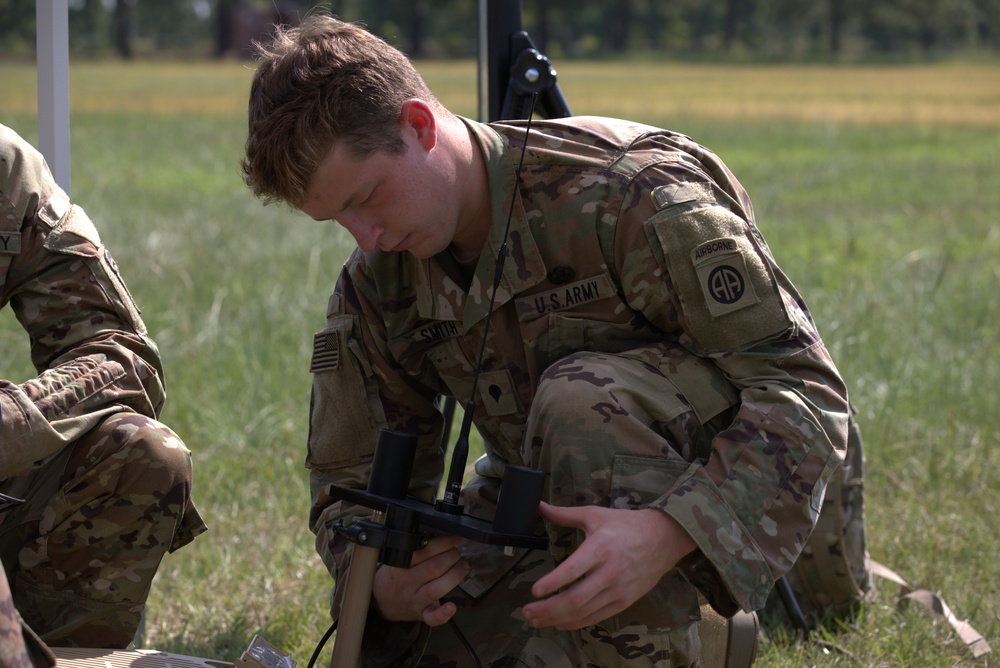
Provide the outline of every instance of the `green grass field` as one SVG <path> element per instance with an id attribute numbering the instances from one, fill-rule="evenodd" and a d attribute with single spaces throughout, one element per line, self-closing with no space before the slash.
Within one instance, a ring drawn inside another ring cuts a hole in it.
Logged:
<path id="1" fill-rule="evenodd" d="M 695 66 L 571 62 L 558 65 L 561 85 L 574 113 L 624 116 L 686 132 L 724 157 L 754 198 L 758 223 L 783 269 L 804 294 L 853 392 L 867 446 L 867 516 L 871 554 L 918 586 L 941 592 L 959 619 L 968 619 L 1000 654 L 1000 404 L 997 399 L 1000 355 L 1000 64 L 949 64 L 893 67 Z M 312 334 L 323 326 L 326 298 L 353 242 L 345 232 L 278 206 L 261 207 L 239 178 L 250 67 L 244 63 L 165 64 L 75 64 L 71 71 L 72 194 L 101 228 L 165 358 L 169 397 L 163 420 L 181 434 L 195 455 L 197 501 L 212 530 L 164 561 L 150 598 L 144 646 L 233 661 L 257 632 L 305 665 L 328 624 L 326 609 L 330 581 L 315 553 L 306 523 L 309 497 L 304 460 Z M 974 666 L 946 625 L 918 609 L 896 609 L 896 586 L 884 584 L 850 627 L 829 630 L 826 639 L 846 651 L 765 639 L 757 666 Z M 35 140 L 35 72 L 28 66 L 0 66 L 0 121 Z M 473 63 L 421 63 L 420 67 L 441 98 L 460 114 L 476 116 Z M 31 376 L 26 338 L 9 314 L 0 320 L 2 378 L 19 381 Z"/>

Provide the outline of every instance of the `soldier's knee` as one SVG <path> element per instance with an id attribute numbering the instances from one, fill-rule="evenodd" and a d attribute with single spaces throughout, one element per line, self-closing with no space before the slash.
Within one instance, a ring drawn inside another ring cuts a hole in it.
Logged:
<path id="1" fill-rule="evenodd" d="M 122 436 L 129 447 L 140 449 L 153 461 L 168 463 L 174 462 L 182 468 L 190 468 L 190 453 L 180 437 L 168 426 L 152 418 L 146 416 L 134 414 L 126 414 L 114 421 L 114 431 Z"/>
<path id="2" fill-rule="evenodd" d="M 150 417 L 133 413 L 125 412 L 110 416 L 88 435 L 87 456 L 93 466 L 101 459 L 108 465 L 120 469 L 119 478 L 124 485 L 140 488 L 147 492 L 159 491 L 165 493 L 175 491 L 178 487 L 189 491 L 193 475 L 190 452 L 177 434 L 164 424 Z"/>
<path id="3" fill-rule="evenodd" d="M 562 358 L 550 365 L 541 376 L 532 403 L 532 411 L 543 414 L 578 413 L 580 404 L 589 405 L 596 400 L 606 399 L 610 387 L 614 385 L 614 379 L 600 363 L 608 357 L 602 354 L 583 351 Z"/>

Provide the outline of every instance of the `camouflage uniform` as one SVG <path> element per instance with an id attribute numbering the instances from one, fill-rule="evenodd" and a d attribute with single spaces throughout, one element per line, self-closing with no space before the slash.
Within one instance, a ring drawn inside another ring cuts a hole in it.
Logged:
<path id="1" fill-rule="evenodd" d="M 701 596 L 723 615 L 762 608 L 774 583 L 794 562 L 816 521 L 828 480 L 843 458 L 848 420 L 847 391 L 800 296 L 778 267 L 755 225 L 749 196 L 717 156 L 681 135 L 624 121 L 578 117 L 533 124 L 519 187 L 514 194 L 515 174 L 525 140 L 523 123 L 468 124 L 485 155 L 492 197 L 492 225 L 487 247 L 470 277 L 446 251 L 424 262 L 404 253 L 356 251 L 344 267 L 328 308 L 327 327 L 315 337 L 313 399 L 308 458 L 315 499 L 311 521 L 319 552 L 339 584 L 348 571 L 352 547 L 332 531 L 334 521 L 366 515 L 368 510 L 329 498 L 327 485 L 365 488 L 379 426 L 418 437 L 410 494 L 432 501 L 444 466 L 437 395 L 475 399 L 475 422 L 487 448 L 465 493 L 467 511 L 488 517 L 503 468 L 509 462 L 546 471 L 545 500 L 557 505 L 595 504 L 617 508 L 659 508 L 682 524 L 699 546 L 633 607 L 598 625 L 573 633 L 530 629 L 519 615 L 532 583 L 567 555 L 582 538 L 576 531 L 547 526 L 550 549 L 505 556 L 492 547 L 462 545 L 473 571 L 451 598 L 460 605 L 456 618 L 486 665 L 607 666 L 695 666 L 700 649 L 696 630 Z M 372 611 L 366 629 L 364 665 L 388 665 L 421 655 L 424 667 L 461 664 L 465 653 L 448 629 L 386 622 Z M 515 198 L 506 261 L 493 309 L 478 388 L 471 387 L 512 193 Z M 333 615 L 339 614 L 342 586 L 333 593 Z"/>
<path id="2" fill-rule="evenodd" d="M 4 668 L 48 668 L 56 665 L 56 658 L 52 652 L 22 620 L 14 604 L 6 576 L 0 563 L 0 665 Z"/>
<path id="3" fill-rule="evenodd" d="M 0 556 L 20 615 L 51 646 L 126 647 L 135 635 L 153 576 L 163 555 L 189 542 L 205 528 L 191 498 L 191 455 L 177 435 L 155 419 L 165 400 L 159 354 L 91 220 L 56 185 L 41 155 L 11 130 L 0 125 L 0 306 L 10 304 L 31 340 L 31 357 L 40 375 L 21 384 L 0 380 L 0 492 L 19 501 L 0 509 Z"/>

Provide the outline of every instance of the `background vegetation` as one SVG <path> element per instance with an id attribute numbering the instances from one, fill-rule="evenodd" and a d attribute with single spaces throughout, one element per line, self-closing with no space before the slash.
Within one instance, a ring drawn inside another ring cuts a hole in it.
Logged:
<path id="1" fill-rule="evenodd" d="M 915 584 L 941 592 L 959 618 L 968 619 L 1000 652 L 1000 492 L 996 379 L 1000 376 L 1000 191 L 997 180 L 1000 163 L 1000 65 L 983 63 L 882 66 L 728 65 L 574 61 L 558 64 L 562 88 L 574 112 L 624 116 L 686 132 L 721 154 L 754 197 L 759 225 L 785 271 L 805 295 L 853 392 L 868 447 L 867 512 L 871 553 Z M 338 227 L 256 202 L 238 178 L 250 68 L 237 62 L 75 62 L 71 70 L 73 196 L 99 225 L 164 355 L 169 395 L 164 420 L 183 436 L 196 457 L 196 496 L 212 530 L 166 560 L 153 586 L 144 639 L 145 647 L 232 661 L 258 632 L 304 666 L 327 626 L 328 577 L 316 556 L 307 527 L 308 493 L 304 457 L 312 334 L 323 326 L 326 298 L 353 242 Z M 762 644 L 758 666 L 921 666 L 985 665 L 968 659 L 947 626 L 917 609 L 896 609 L 896 586 L 884 584 L 854 623 L 826 634 L 842 651 L 770 637 Z M 0 66 L 0 121 L 36 140 L 34 68 L 27 64 Z M 475 67 L 471 61 L 419 61 L 420 68 L 448 106 L 465 115 L 475 116 Z M 32 376 L 24 334 L 10 315 L 0 318 L 2 377 L 17 381 Z"/>
<path id="2" fill-rule="evenodd" d="M 559 60 L 627 55 L 679 59 L 775 60 L 789 58 L 819 60 L 934 58 L 964 54 L 995 56 L 1000 48 L 1000 4 L 995 0 L 670 0 L 509 0 L 507 7 L 523 6 L 523 23 L 542 52 Z M 189 57 L 246 55 L 249 40 L 259 36 L 273 20 L 294 23 L 302 14 L 321 7 L 348 20 L 364 20 L 371 29 L 417 58 L 468 57 L 476 54 L 477 0 L 69 0 L 71 47 L 75 53 L 93 58 L 113 54 L 125 58 L 158 56 Z M 31 0 L 0 0 L 0 51 L 8 57 L 33 55 L 35 1 Z"/>

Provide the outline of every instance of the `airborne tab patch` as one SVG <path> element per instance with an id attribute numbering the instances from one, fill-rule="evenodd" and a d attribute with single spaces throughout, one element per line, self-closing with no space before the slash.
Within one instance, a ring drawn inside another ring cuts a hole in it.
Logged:
<path id="1" fill-rule="evenodd" d="M 337 369 L 339 366 L 340 348 L 339 343 L 339 337 L 337 331 L 331 331 L 327 330 L 319 333 L 314 336 L 314 345 L 310 368 L 310 373 Z"/>
<path id="2" fill-rule="evenodd" d="M 691 256 L 710 314 L 715 318 L 760 302 L 748 274 L 746 261 L 735 239 L 721 238 L 701 244 L 692 251 Z"/>

